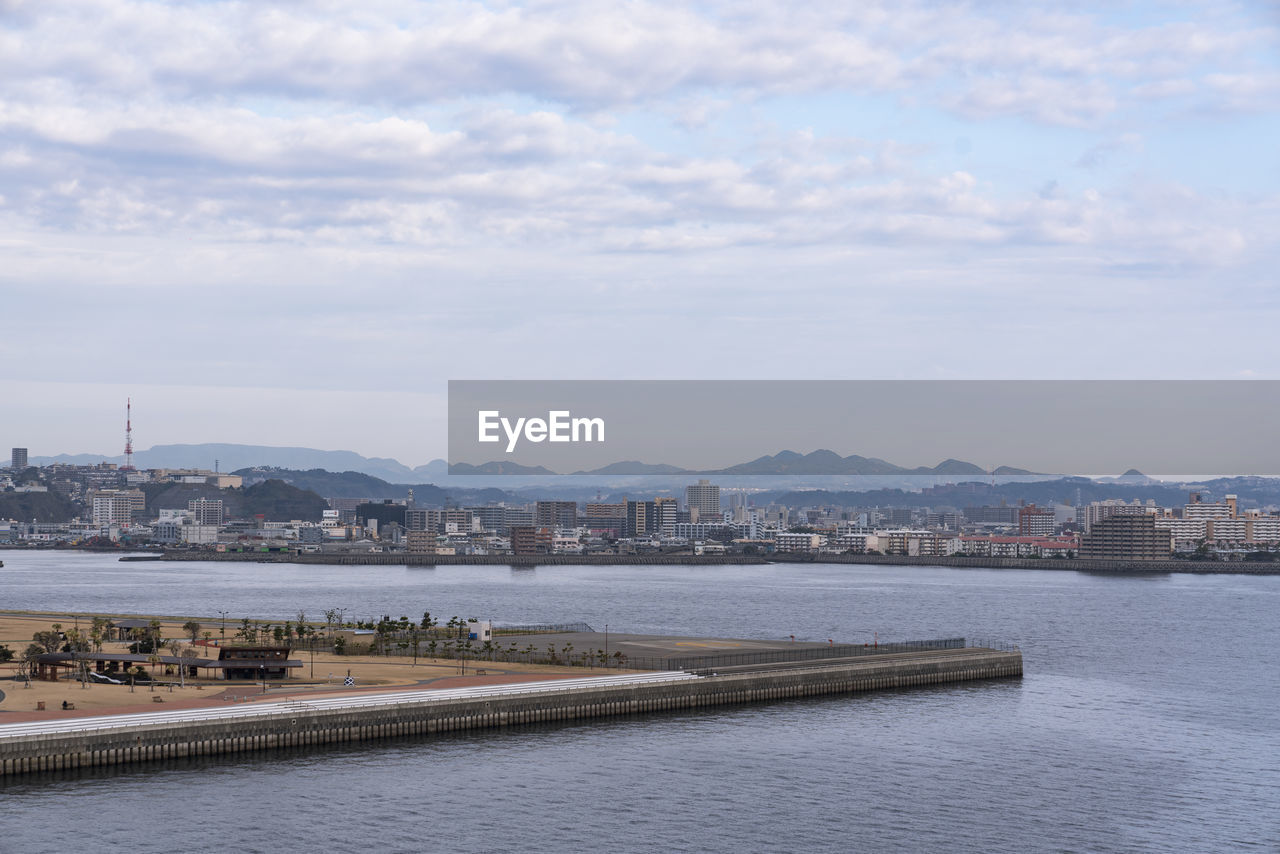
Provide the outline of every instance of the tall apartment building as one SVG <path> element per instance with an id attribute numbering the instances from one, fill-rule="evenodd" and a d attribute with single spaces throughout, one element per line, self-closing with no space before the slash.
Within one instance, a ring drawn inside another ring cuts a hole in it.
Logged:
<path id="1" fill-rule="evenodd" d="M 405 526 L 407 531 L 429 532 L 434 542 L 434 536 L 441 529 L 441 511 L 435 509 L 407 508 L 405 512 Z"/>
<path id="2" fill-rule="evenodd" d="M 518 555 L 546 554 L 552 551 L 554 535 L 552 529 L 547 527 L 525 526 L 513 526 L 510 535 L 512 553 Z"/>
<path id="3" fill-rule="evenodd" d="M 1052 509 L 1039 508 L 1034 504 L 1018 508 L 1018 528 L 1019 536 L 1042 537 L 1049 537 L 1054 533 L 1056 525 L 1056 516 Z"/>
<path id="4" fill-rule="evenodd" d="M 699 521 L 706 521 L 710 519 L 717 521 L 721 518 L 720 497 L 720 487 L 704 479 L 700 479 L 697 484 L 687 486 L 685 491 L 686 505 L 690 511 L 696 510 Z"/>
<path id="5" fill-rule="evenodd" d="M 11 468 L 16 472 L 27 468 L 28 464 L 28 448 L 14 448 L 11 451 Z"/>
<path id="6" fill-rule="evenodd" d="M 624 534 L 627 528 L 627 502 L 590 502 L 586 504 L 584 513 L 579 522 L 590 529 L 600 531 L 606 530 L 614 532 L 614 536 L 620 536 Z"/>
<path id="7" fill-rule="evenodd" d="M 1093 523 L 1082 539 L 1080 549 L 1080 558 L 1144 561 L 1171 558 L 1172 546 L 1170 531 L 1157 527 L 1155 515 L 1145 514 L 1140 515 L 1128 514 L 1114 515 Z"/>
<path id="8" fill-rule="evenodd" d="M 587 502 L 583 515 L 583 519 L 613 519 L 625 517 L 626 511 L 626 502 Z"/>
<path id="9" fill-rule="evenodd" d="M 441 515 L 442 532 L 447 533 L 457 532 L 462 533 L 475 531 L 473 514 L 469 510 L 459 509 L 445 509 Z"/>
<path id="10" fill-rule="evenodd" d="M 192 520 L 192 524 L 219 526 L 223 524 L 223 501 L 219 499 L 205 499 L 201 498 L 188 501 L 188 510 Z"/>
<path id="11" fill-rule="evenodd" d="M 532 526 L 534 523 L 534 512 L 526 507 L 506 507 L 504 514 L 505 524 L 509 532 L 512 527 L 519 526 Z"/>
<path id="12" fill-rule="evenodd" d="M 573 501 L 537 501 L 535 505 L 534 522 L 537 527 L 553 528 L 575 528 L 577 524 L 577 503 Z"/>
<path id="13" fill-rule="evenodd" d="M 1017 524 L 1017 512 L 1019 508 L 1011 506 L 973 506 L 964 508 L 963 513 L 966 519 L 970 522 L 981 525 L 1010 526 Z"/>
<path id="14" fill-rule="evenodd" d="M 652 501 L 626 501 L 626 535 L 631 536 L 642 536 L 659 532 L 656 504 Z"/>
<path id="15" fill-rule="evenodd" d="M 1157 509 L 1153 504 L 1143 504 L 1139 502 L 1127 503 L 1117 500 L 1109 500 L 1101 502 L 1093 502 L 1087 505 L 1076 507 L 1077 523 L 1082 526 L 1085 532 L 1089 532 L 1094 524 L 1114 516 L 1125 515 L 1139 516 L 1154 515 Z"/>
<path id="16" fill-rule="evenodd" d="M 481 530 L 504 535 L 509 531 L 506 522 L 506 508 L 502 506 L 492 505 L 474 506 L 466 508 L 472 515 L 473 520 L 477 522 Z"/>
<path id="17" fill-rule="evenodd" d="M 90 493 L 89 502 L 92 509 L 92 518 L 95 525 L 101 527 L 113 525 L 126 526 L 131 524 L 135 516 L 145 513 L 145 494 L 140 490 L 99 490 Z"/>
<path id="18" fill-rule="evenodd" d="M 1237 517 L 1238 513 L 1237 495 L 1226 495 L 1224 501 L 1220 503 L 1202 503 L 1200 493 L 1192 492 L 1190 501 L 1183 506 L 1182 518 L 1188 520 L 1232 519 Z"/>
<path id="19" fill-rule="evenodd" d="M 678 500 L 673 497 L 659 497 L 654 500 L 655 530 L 664 533 L 673 529 L 678 519 Z"/>
<path id="20" fill-rule="evenodd" d="M 964 517 L 960 513 L 934 512 L 929 512 L 926 517 L 926 528 L 933 529 L 959 530 L 962 524 Z"/>
<path id="21" fill-rule="evenodd" d="M 434 553 L 436 549 L 436 535 L 434 530 L 418 529 L 411 529 L 406 532 L 405 539 L 406 550 L 410 553 L 417 554 L 425 554 Z"/>

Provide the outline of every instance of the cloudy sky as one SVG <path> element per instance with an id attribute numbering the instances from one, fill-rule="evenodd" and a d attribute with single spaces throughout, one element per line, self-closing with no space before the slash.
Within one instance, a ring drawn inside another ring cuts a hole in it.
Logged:
<path id="1" fill-rule="evenodd" d="M 1274 3 L 1058 3 L 1051 12 L 1016 3 L 530 2 L 177 2 L 0 0 L 0 445 L 29 445 L 32 454 L 120 452 L 124 397 L 133 396 L 137 444 L 218 441 L 344 448 L 418 464 L 443 454 L 447 378 L 1277 378 L 1275 334 L 1280 314 L 1280 13 Z"/>

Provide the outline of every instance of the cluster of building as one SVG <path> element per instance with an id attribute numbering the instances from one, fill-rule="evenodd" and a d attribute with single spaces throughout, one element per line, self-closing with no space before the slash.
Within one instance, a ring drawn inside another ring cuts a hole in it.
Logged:
<path id="1" fill-rule="evenodd" d="M 1083 557 L 1130 560 L 1163 559 L 1179 553 L 1211 552 L 1220 557 L 1237 557 L 1261 551 L 1280 551 L 1280 517 L 1256 509 L 1238 513 L 1235 496 L 1228 496 L 1219 504 L 1206 504 L 1196 492 L 1183 507 L 1163 508 L 1152 503 L 1113 501 L 1043 507 L 1032 504 L 966 507 L 962 509 L 822 506 L 793 508 L 775 504 L 755 507 L 746 492 L 729 493 L 724 508 L 719 487 L 704 480 L 686 487 L 682 497 L 587 502 L 539 501 L 528 504 L 422 508 L 408 502 L 334 499 L 322 525 L 326 542 L 369 543 L 413 553 L 460 554 L 646 554 L 687 551 L 697 554 L 743 553 L 888 554 L 918 556 L 1033 557 Z"/>
<path id="2" fill-rule="evenodd" d="M 410 492 L 405 500 L 333 497 L 320 520 L 228 519 L 222 499 L 198 498 L 148 514 L 143 486 L 149 483 L 199 484 L 223 489 L 242 486 L 238 476 L 198 470 L 133 470 L 109 464 L 93 466 L 52 465 L 40 469 L 40 485 L 14 483 L 13 477 L 27 469 L 26 450 L 14 449 L 7 482 L 0 479 L 0 489 L 56 491 L 83 504 L 85 516 L 68 523 L 0 522 L 0 541 L 83 541 L 99 537 L 195 548 L 317 551 L 400 551 L 417 554 L 590 554 L 719 553 L 891 554 L 915 556 L 1036 557 L 1089 557 L 1136 560 L 1168 558 L 1173 555 L 1232 557 L 1280 550 L 1280 515 L 1257 509 L 1241 510 L 1233 494 L 1213 504 L 1196 492 L 1180 507 L 1159 507 L 1152 501 L 1108 501 L 1079 504 L 932 507 L 756 506 L 746 490 L 722 494 L 719 486 L 703 479 L 676 494 L 651 498 L 585 501 L 547 500 L 467 506 L 418 506 Z"/>

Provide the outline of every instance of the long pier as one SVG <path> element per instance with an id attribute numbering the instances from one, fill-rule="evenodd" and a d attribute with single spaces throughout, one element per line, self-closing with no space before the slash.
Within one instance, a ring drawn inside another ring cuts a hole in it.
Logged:
<path id="1" fill-rule="evenodd" d="M 682 671 L 626 674 L 493 686 L 324 697 L 166 712 L 126 714 L 0 725 L 0 778 L 39 772 L 120 765 L 164 759 L 174 759 L 524 725 L 925 686 L 981 679 L 1017 678 L 1023 674 L 1021 652 L 970 648 L 897 653 L 813 662 L 769 664 L 696 674 Z"/>

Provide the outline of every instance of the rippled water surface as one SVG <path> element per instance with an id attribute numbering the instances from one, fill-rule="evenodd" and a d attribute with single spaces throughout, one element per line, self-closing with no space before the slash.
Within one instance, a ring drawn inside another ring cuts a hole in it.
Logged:
<path id="1" fill-rule="evenodd" d="M 389 614 L 490 617 L 502 622 L 585 622 L 624 631 L 865 641 L 961 635 L 1013 640 L 1022 646 L 1027 674 L 1024 679 L 323 749 L 35 777 L 0 785 L 0 852 L 87 851 L 917 851 L 1278 851 L 1280 841 L 1280 578 L 1236 576 L 1109 577 L 1067 572 L 838 566 L 437 568 L 118 563 L 111 557 L 0 552 L 0 608 L 266 617 L 281 619 L 340 606 L 350 618 Z"/>

